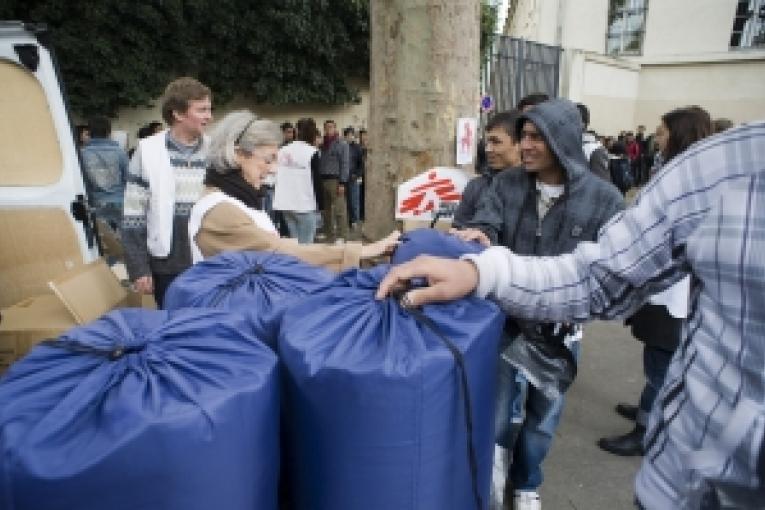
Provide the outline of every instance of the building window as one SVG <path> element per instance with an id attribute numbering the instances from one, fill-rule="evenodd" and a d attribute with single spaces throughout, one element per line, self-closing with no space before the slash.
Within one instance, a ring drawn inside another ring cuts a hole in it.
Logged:
<path id="1" fill-rule="evenodd" d="M 736 12 L 734 19 L 730 45 L 733 48 L 765 47 L 765 0 L 738 0 Z"/>
<path id="2" fill-rule="evenodd" d="M 613 55 L 638 55 L 642 54 L 642 48 L 648 0 L 610 0 L 609 5 L 608 27 L 606 45 L 606 53 Z"/>

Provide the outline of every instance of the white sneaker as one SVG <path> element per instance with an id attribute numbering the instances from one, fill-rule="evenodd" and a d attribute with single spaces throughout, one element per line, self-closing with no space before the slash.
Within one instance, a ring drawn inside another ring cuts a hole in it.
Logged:
<path id="1" fill-rule="evenodd" d="M 514 491 L 514 506 L 515 510 L 541 510 L 541 501 L 539 495 L 536 491 Z"/>

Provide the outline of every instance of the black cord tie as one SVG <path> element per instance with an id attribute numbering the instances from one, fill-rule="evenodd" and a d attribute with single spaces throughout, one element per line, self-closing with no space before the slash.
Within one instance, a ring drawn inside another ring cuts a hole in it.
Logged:
<path id="1" fill-rule="evenodd" d="M 256 265 L 248 269 L 239 275 L 232 278 L 220 286 L 216 295 L 209 306 L 214 307 L 218 307 L 225 296 L 240 286 L 247 282 L 252 275 L 257 275 L 265 273 L 265 269 L 263 265 L 257 263 Z"/>
<path id="2" fill-rule="evenodd" d="M 41 344 L 79 354 L 89 354 L 104 357 L 111 361 L 115 361 L 130 353 L 134 353 L 142 351 L 145 346 L 135 346 L 129 347 L 122 345 L 117 345 L 109 349 L 103 349 L 90 346 L 68 340 L 48 339 L 41 342 Z"/>
<path id="3" fill-rule="evenodd" d="M 473 420 L 469 386 L 463 355 L 455 344 L 442 333 L 436 323 L 428 317 L 419 309 L 411 305 L 406 294 L 409 289 L 393 293 L 393 297 L 397 300 L 401 307 L 420 323 L 429 329 L 438 337 L 451 353 L 459 370 L 461 392 L 463 397 L 468 459 L 473 493 L 477 509 L 482 510 L 483 506 L 478 484 L 478 468 L 477 455 L 473 440 Z"/>

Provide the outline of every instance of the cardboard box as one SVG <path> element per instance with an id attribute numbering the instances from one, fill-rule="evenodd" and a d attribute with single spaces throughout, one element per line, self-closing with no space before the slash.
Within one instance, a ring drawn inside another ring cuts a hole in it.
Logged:
<path id="1" fill-rule="evenodd" d="M 94 262 L 65 273 L 49 282 L 50 292 L 29 298 L 0 311 L 0 372 L 22 357 L 35 345 L 43 340 L 56 337 L 75 326 L 85 324 L 98 318 L 105 313 L 121 305 L 126 301 L 128 294 L 114 274 L 101 258 Z"/>

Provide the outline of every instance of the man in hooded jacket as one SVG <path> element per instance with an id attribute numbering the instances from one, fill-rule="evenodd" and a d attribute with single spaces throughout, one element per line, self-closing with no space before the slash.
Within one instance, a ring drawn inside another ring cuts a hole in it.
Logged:
<path id="1" fill-rule="evenodd" d="M 583 125 L 577 107 L 567 99 L 553 99 L 535 106 L 520 116 L 515 125 L 516 139 L 520 140 L 522 168 L 505 171 L 495 176 L 462 238 L 477 238 L 509 248 L 516 254 L 553 256 L 572 252 L 580 241 L 595 241 L 599 230 L 611 217 L 624 208 L 624 200 L 616 188 L 591 172 L 582 150 Z M 569 363 L 569 375 L 573 378 L 582 330 L 577 326 L 547 324 L 509 318 L 505 337 L 512 340 L 502 355 L 505 388 L 500 387 L 500 395 L 507 395 L 513 402 L 499 402 L 498 419 L 511 415 L 497 426 L 497 443 L 507 449 L 512 458 L 509 471 L 509 480 L 512 484 L 516 509 L 540 509 L 541 505 L 537 491 L 542 482 L 541 465 L 550 447 L 563 409 L 565 384 L 559 386 L 560 391 L 555 398 L 529 371 L 522 372 L 508 364 L 508 352 L 514 350 L 512 343 L 527 342 L 541 346 L 541 352 L 556 353 L 559 358 L 552 363 L 565 367 Z M 549 381 L 564 374 L 541 374 Z"/>

